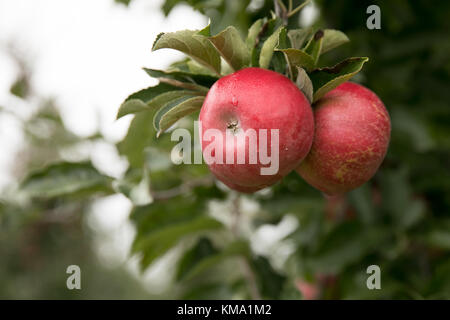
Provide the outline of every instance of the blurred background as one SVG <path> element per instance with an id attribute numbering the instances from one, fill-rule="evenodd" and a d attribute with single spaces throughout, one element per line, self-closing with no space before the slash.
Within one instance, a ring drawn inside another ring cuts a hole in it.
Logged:
<path id="1" fill-rule="evenodd" d="M 337 29 L 346 33 L 351 42 L 323 57 L 323 64 L 332 64 L 350 56 L 369 56 L 370 60 L 354 80 L 372 89 L 384 102 L 392 118 L 391 144 L 385 161 L 375 177 L 363 186 L 339 199 L 327 199 L 293 173 L 272 187 L 252 195 L 237 195 L 213 181 L 205 166 L 175 166 L 170 161 L 170 150 L 175 144 L 167 134 L 156 140 L 150 112 L 115 120 L 118 108 L 128 94 L 158 83 L 142 71 L 143 66 L 162 70 L 184 56 L 171 50 L 150 51 L 157 33 L 188 29 L 202 29 L 211 18 L 213 34 L 230 25 L 236 26 L 244 36 L 252 22 L 271 14 L 272 0 L 93 0 L 0 0 L 0 205 L 0 298 L 7 299 L 168 299 L 237 299 L 250 298 L 297 299 L 449 299 L 450 295 L 450 53 L 450 2 L 398 1 L 315 0 L 289 21 L 289 28 L 310 26 Z M 368 30 L 366 8 L 375 3 L 381 8 L 381 30 Z M 81 268 L 81 290 L 68 290 L 66 268 L 73 263 Z M 366 268 L 374 264 L 381 267 L 381 290 L 368 290 Z"/>

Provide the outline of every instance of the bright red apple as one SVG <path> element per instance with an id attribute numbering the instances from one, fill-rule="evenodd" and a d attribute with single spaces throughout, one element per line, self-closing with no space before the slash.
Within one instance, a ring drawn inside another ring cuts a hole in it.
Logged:
<path id="1" fill-rule="evenodd" d="M 296 171 L 311 185 L 329 195 L 341 194 L 361 186 L 374 175 L 382 162 L 388 149 L 391 128 L 389 115 L 382 101 L 370 90 L 356 83 L 346 82 L 329 92 L 321 99 L 317 103 L 314 109 L 315 127 L 315 134 L 311 151 Z"/>
<path id="2" fill-rule="evenodd" d="M 271 185 L 297 167 L 308 152 L 311 147 L 314 129 L 313 113 L 310 104 L 304 95 L 291 80 L 276 72 L 259 68 L 246 68 L 218 80 L 211 88 L 206 97 L 199 116 L 203 156 L 213 174 L 226 185 L 238 191 L 250 193 Z M 217 133 L 223 136 L 222 145 L 216 143 L 221 138 L 216 138 Z M 252 158 L 248 155 L 257 156 Z M 228 133 L 230 138 L 226 139 Z"/>

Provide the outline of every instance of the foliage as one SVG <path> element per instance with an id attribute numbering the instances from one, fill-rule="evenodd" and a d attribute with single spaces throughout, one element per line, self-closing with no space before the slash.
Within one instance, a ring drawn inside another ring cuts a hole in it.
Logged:
<path id="1" fill-rule="evenodd" d="M 92 247 L 92 234 L 86 226 L 85 213 L 89 211 L 91 200 L 111 193 L 111 178 L 99 173 L 89 162 L 72 163 L 62 161 L 59 151 L 87 142 L 87 139 L 78 137 L 67 131 L 52 101 L 45 101 L 29 119 L 21 119 L 26 142 L 14 167 L 21 177 L 28 175 L 20 190 L 13 186 L 2 191 L 0 198 L 0 256 L 2 260 L 0 267 L 0 299 L 90 299 L 101 298 L 108 299 L 149 297 L 142 287 L 123 270 L 119 268 L 105 268 L 98 263 L 98 258 Z M 73 264 L 80 265 L 82 272 L 82 290 L 69 291 L 66 286 L 67 275 L 66 268 Z M 44 167 L 50 161 L 56 164 Z M 92 136 L 93 140 L 100 138 Z"/>
<path id="2" fill-rule="evenodd" d="M 179 256 L 173 270 L 174 286 L 168 294 L 173 298 L 244 298 L 295 299 L 301 296 L 294 286 L 306 282 L 318 288 L 320 298 L 359 299 L 390 298 L 450 298 L 450 241 L 450 141 L 448 137 L 450 64 L 445 51 L 450 46 L 444 33 L 449 23 L 445 14 L 450 8 L 445 2 L 431 6 L 424 1 L 379 2 L 382 14 L 382 30 L 368 30 L 365 25 L 367 1 L 317 1 L 322 17 L 310 28 L 300 28 L 296 19 L 287 19 L 289 12 L 278 5 L 273 15 L 272 1 L 264 1 L 258 10 L 246 11 L 249 1 L 188 1 L 166 0 L 162 8 L 167 15 L 178 3 L 186 3 L 212 18 L 212 25 L 202 30 L 187 30 L 159 35 L 152 46 L 154 50 L 168 48 L 182 51 L 189 57 L 174 64 L 167 70 L 146 70 L 149 75 L 160 80 L 159 84 L 131 95 L 120 107 L 118 117 L 135 114 L 126 137 L 117 146 L 130 165 L 125 177 L 115 184 L 115 190 L 129 196 L 135 205 L 130 217 L 138 230 L 132 251 L 139 256 L 142 269 L 146 269 L 169 252 L 178 252 Z M 169 159 L 174 143 L 165 132 L 176 126 L 195 131 L 192 124 L 207 90 L 219 77 L 246 66 L 260 66 L 283 73 L 296 82 L 310 100 L 315 101 L 328 91 L 352 77 L 374 90 L 385 103 L 392 117 L 392 141 L 386 160 L 372 181 L 340 198 L 325 198 L 293 173 L 271 188 L 250 196 L 239 196 L 214 181 L 205 165 L 174 165 Z M 289 216 L 299 223 L 268 250 L 257 250 L 257 233 L 265 228 L 280 228 Z M 366 268 L 373 264 L 379 265 L 382 271 L 382 290 L 368 290 Z M 74 192 L 92 185 L 92 192 L 98 192 L 98 181 L 109 191 L 110 180 L 98 174 L 82 183 L 75 179 Z M 46 186 L 49 175 L 39 174 L 28 178 L 23 186 L 40 183 Z M 143 188 L 149 198 L 142 202 L 131 196 Z M 66 181 L 85 175 L 57 169 L 58 174 L 67 174 Z M 287 259 L 279 259 L 283 249 L 288 248 Z M 355 53 L 361 56 L 370 55 L 370 59 L 353 57 Z M 293 8 L 302 3 L 295 0 Z"/>

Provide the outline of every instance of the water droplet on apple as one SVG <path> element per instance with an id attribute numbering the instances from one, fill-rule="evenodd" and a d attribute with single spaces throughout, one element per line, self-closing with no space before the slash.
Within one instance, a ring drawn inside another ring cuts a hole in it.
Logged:
<path id="1" fill-rule="evenodd" d="M 238 105 L 238 101 L 236 97 L 234 95 L 232 98 L 232 105 L 236 107 Z"/>

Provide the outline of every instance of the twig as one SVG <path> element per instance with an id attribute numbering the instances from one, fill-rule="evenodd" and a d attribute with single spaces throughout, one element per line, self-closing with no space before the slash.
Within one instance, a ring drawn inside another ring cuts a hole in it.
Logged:
<path id="1" fill-rule="evenodd" d="M 287 11 L 287 8 L 286 7 L 282 1 L 283 0 L 277 0 L 278 3 L 282 11 L 285 12 Z"/>
<path id="2" fill-rule="evenodd" d="M 254 272 L 253 271 L 249 264 L 248 259 L 243 257 L 240 261 L 244 274 L 244 276 L 248 284 L 250 292 L 250 297 L 251 295 L 252 300 L 260 300 L 262 299 L 257 283 Z"/>
<path id="3" fill-rule="evenodd" d="M 250 295 L 253 300 L 262 300 L 261 294 L 258 287 L 255 274 L 250 265 L 248 258 L 245 256 L 240 258 L 240 262 L 243 272 L 244 277 L 249 287 Z M 232 212 L 231 210 L 232 216 L 231 228 L 232 234 L 236 237 L 238 237 L 238 227 L 241 214 L 240 209 L 240 197 L 238 193 L 233 193 L 232 196 Z"/>
<path id="4" fill-rule="evenodd" d="M 276 15 L 283 21 L 283 25 L 285 25 L 285 27 L 288 23 L 288 12 L 286 7 L 281 0 L 274 0 L 274 6 Z"/>
<path id="5" fill-rule="evenodd" d="M 289 11 L 289 12 L 287 16 L 288 16 L 289 19 L 291 17 L 305 7 L 306 5 L 310 3 L 311 0 L 307 0 L 301 4 L 294 9 L 295 10 Z"/>

